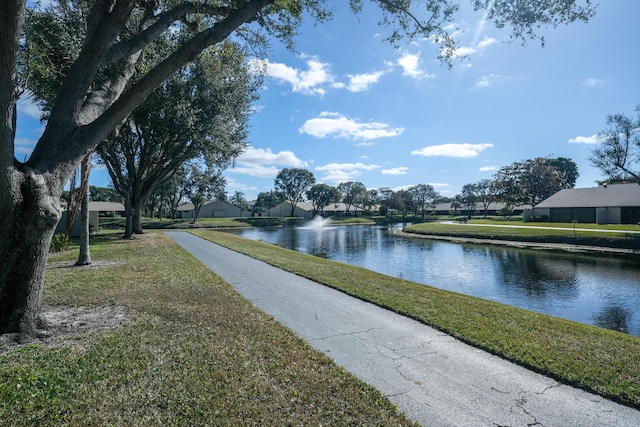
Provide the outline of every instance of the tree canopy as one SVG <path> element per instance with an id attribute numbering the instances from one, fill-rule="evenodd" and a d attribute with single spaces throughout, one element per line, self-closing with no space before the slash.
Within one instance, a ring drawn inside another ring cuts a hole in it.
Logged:
<path id="1" fill-rule="evenodd" d="M 307 199 L 312 202 L 314 210 L 322 214 L 324 208 L 328 206 L 332 203 L 337 203 L 340 199 L 340 193 L 338 189 L 327 184 L 321 183 L 312 186 L 306 193 Z"/>
<path id="2" fill-rule="evenodd" d="M 494 194 L 502 201 L 510 207 L 518 205 L 526 205 L 532 207 L 564 188 L 566 182 L 564 173 L 559 169 L 553 166 L 548 158 L 534 158 L 502 167 L 494 176 L 493 182 Z"/>
<path id="3" fill-rule="evenodd" d="M 341 196 L 340 201 L 346 205 L 346 213 L 349 214 L 350 209 L 352 206 L 356 208 L 363 205 L 365 201 L 367 196 L 367 192 L 366 188 L 364 184 L 360 182 L 349 181 L 341 183 L 336 187 Z"/>
<path id="4" fill-rule="evenodd" d="M 291 216 L 294 216 L 295 207 L 298 202 L 303 200 L 305 194 L 315 182 L 315 178 L 312 172 L 308 170 L 299 168 L 283 168 L 277 175 L 275 179 L 274 186 L 276 192 L 282 193 L 282 197 L 292 205 L 291 212 Z"/>
<path id="5" fill-rule="evenodd" d="M 98 146 L 97 151 L 106 166 L 115 188 L 127 202 L 127 225 L 124 237 L 130 237 L 132 232 L 141 233 L 140 218 L 143 205 L 159 184 L 170 177 L 186 162 L 196 159 L 214 167 L 225 168 L 246 146 L 248 121 L 251 104 L 255 98 L 259 81 L 245 68 L 245 56 L 234 43 L 226 42 L 202 54 L 196 61 L 184 67 L 153 92 L 127 119 L 114 134 Z"/>
<path id="6" fill-rule="evenodd" d="M 411 192 L 414 201 L 416 205 L 421 211 L 422 219 L 425 219 L 426 210 L 434 204 L 436 200 L 439 196 L 432 185 L 428 184 L 419 184 L 409 188 L 409 192 Z"/>
<path id="7" fill-rule="evenodd" d="M 607 127 L 598 135 L 601 142 L 599 147 L 593 150 L 589 159 L 593 165 L 602 171 L 611 182 L 630 180 L 640 184 L 640 113 L 635 117 L 619 113 L 607 115 L 606 121 Z M 636 111 L 640 112 L 640 105 L 636 107 Z"/>

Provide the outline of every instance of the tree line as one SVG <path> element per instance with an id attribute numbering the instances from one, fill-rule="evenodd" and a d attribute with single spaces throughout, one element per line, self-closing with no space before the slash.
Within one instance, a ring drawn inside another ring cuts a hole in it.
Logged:
<path id="1" fill-rule="evenodd" d="M 395 191 L 388 187 L 373 189 L 367 189 L 363 183 L 351 181 L 341 183 L 334 187 L 325 183 L 317 183 L 312 171 L 300 168 L 285 168 L 278 173 L 272 191 L 259 193 L 253 208 L 254 213 L 263 214 L 283 201 L 288 201 L 292 206 L 291 216 L 293 216 L 293 207 L 299 202 L 306 201 L 312 203 L 314 213 L 322 214 L 325 207 L 335 203 L 345 203 L 345 214 L 350 215 L 352 209 L 360 209 L 370 214 L 378 213 L 382 215 L 395 211 L 404 216 L 408 213 L 424 216 L 435 208 L 437 204 L 450 202 L 454 211 L 461 207 L 468 212 L 476 211 L 478 204 L 482 205 L 485 215 L 490 204 L 496 202 L 502 202 L 508 212 L 517 206 L 525 206 L 530 208 L 562 189 L 574 187 L 579 175 L 577 165 L 570 159 L 561 157 L 557 158 L 538 158 L 513 163 L 499 169 L 491 179 L 482 180 L 476 183 L 465 184 L 462 188 L 461 193 L 453 197 L 446 197 L 437 192 L 431 184 L 419 184 Z"/>

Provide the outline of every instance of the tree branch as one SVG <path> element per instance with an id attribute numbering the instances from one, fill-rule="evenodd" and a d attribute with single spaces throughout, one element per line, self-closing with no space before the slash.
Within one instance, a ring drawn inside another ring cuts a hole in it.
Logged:
<path id="1" fill-rule="evenodd" d="M 94 80 L 105 54 L 109 47 L 128 19 L 135 5 L 135 0 L 116 0 L 115 4 L 112 9 L 108 9 L 105 4 L 110 2 L 99 1 L 95 3 L 90 13 L 90 24 L 96 28 L 87 39 L 78 57 L 69 70 L 59 92 L 56 102 L 52 108 L 48 124 L 43 135 L 45 139 L 52 133 L 59 133 L 64 132 L 76 125 L 79 112 L 88 90 Z"/>
<path id="2" fill-rule="evenodd" d="M 16 80 L 16 69 L 19 39 L 24 22 L 26 6 L 26 0 L 3 0 L 0 4 L 0 47 L 0 165 L 3 169 L 11 166 L 14 161 L 14 144 L 16 128 L 16 109 L 17 95 L 15 86 Z M 1 187 L 5 185 L 0 183 L 0 189 L 5 190 Z"/>
<path id="3" fill-rule="evenodd" d="M 167 58 L 152 69 L 114 102 L 101 116 L 91 123 L 78 129 L 76 137 L 78 141 L 82 141 L 80 151 L 88 149 L 94 146 L 107 136 L 110 131 L 127 116 L 157 87 L 171 75 L 187 63 L 191 62 L 205 49 L 224 40 L 237 28 L 243 24 L 252 21 L 258 12 L 273 2 L 273 0 L 255 0 L 247 3 L 239 9 L 232 11 L 229 16 L 193 37 Z"/>
<path id="4" fill-rule="evenodd" d="M 141 32 L 132 38 L 121 42 L 114 45 L 107 54 L 103 63 L 106 66 L 114 63 L 129 55 L 141 50 L 177 21 L 185 17 L 186 15 L 196 13 L 214 16 L 228 17 L 232 9 L 225 7 L 216 7 L 209 5 L 199 5 L 189 2 L 185 2 L 153 18 L 153 22 Z"/>
<path id="5" fill-rule="evenodd" d="M 245 23 L 253 21 L 260 11 L 274 2 L 274 0 L 250 0 L 237 9 L 231 11 L 227 17 L 194 36 L 173 53 L 157 65 L 116 99 L 99 117 L 87 124 L 79 124 L 75 116 L 77 107 L 73 104 L 79 100 L 66 101 L 66 105 L 59 105 L 54 106 L 57 121 L 50 119 L 41 141 L 47 140 L 46 144 L 38 144 L 29 161 L 39 165 L 39 169 L 64 178 L 88 151 L 94 148 L 110 134 L 153 90 L 184 65 L 194 60 L 203 50 L 224 40 L 234 31 Z M 86 79 L 90 73 L 86 71 L 88 64 L 80 58 L 72 68 L 76 68 L 82 79 Z M 70 71 L 65 86 L 75 93 L 74 97 L 79 97 L 79 85 L 72 85 L 69 81 L 73 80 L 74 72 Z M 63 110 L 74 114 L 73 119 L 62 115 Z M 60 104 L 73 97 L 64 96 Z M 92 61 L 93 66 L 96 67 L 100 64 Z M 124 1 L 120 0 L 116 7 Z M 58 169 L 63 165 L 67 165 L 62 169 Z M 52 150 L 52 145 L 57 148 Z"/>

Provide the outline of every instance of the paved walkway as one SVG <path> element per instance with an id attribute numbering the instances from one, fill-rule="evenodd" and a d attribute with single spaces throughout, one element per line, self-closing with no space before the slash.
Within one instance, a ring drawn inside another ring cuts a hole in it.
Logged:
<path id="1" fill-rule="evenodd" d="M 557 382 L 469 346 L 449 336 L 412 320 L 214 244 L 186 232 L 167 232 L 170 236 L 253 303 L 362 380 L 377 388 L 411 419 L 427 426 L 564 426 L 640 426 L 640 412 Z"/>

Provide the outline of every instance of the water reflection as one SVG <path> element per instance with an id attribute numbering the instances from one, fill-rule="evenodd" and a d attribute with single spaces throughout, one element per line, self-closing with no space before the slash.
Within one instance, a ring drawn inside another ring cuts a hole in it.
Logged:
<path id="1" fill-rule="evenodd" d="M 579 294 L 579 287 L 577 277 L 577 265 L 575 261 L 558 258 L 552 258 L 528 251 L 498 250 L 488 252 L 499 267 L 496 271 L 496 280 L 503 288 L 504 294 L 516 299 L 526 299 L 528 307 L 536 311 L 545 310 L 560 315 L 555 309 L 565 301 L 574 300 Z"/>
<path id="2" fill-rule="evenodd" d="M 319 228 L 296 228 L 292 227 L 243 230 L 235 233 L 254 240 L 261 240 L 313 255 L 356 265 L 385 274 L 448 290 L 459 292 L 592 325 L 640 336 L 640 267 L 634 258 L 614 258 L 549 252 L 480 245 L 470 245 L 418 239 L 410 239 L 394 236 L 391 228 L 375 226 L 327 226 Z"/>
<path id="3" fill-rule="evenodd" d="M 595 316 L 595 324 L 601 327 L 618 331 L 628 333 L 628 320 L 630 316 L 629 310 L 622 306 L 616 305 L 610 305 L 603 308 L 603 310 Z"/>

